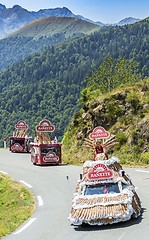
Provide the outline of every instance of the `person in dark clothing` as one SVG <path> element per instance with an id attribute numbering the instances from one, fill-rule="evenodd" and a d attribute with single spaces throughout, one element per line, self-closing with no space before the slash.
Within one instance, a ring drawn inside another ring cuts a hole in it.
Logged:
<path id="1" fill-rule="evenodd" d="M 100 141 L 97 141 L 96 143 L 96 147 L 95 148 L 96 154 L 103 153 L 104 153 L 104 151 Z"/>

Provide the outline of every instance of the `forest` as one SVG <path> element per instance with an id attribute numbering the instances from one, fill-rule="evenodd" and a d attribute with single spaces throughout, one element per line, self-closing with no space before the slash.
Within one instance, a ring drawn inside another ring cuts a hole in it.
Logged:
<path id="1" fill-rule="evenodd" d="M 6 37 L 0 41 L 0 53 L 1 51 L 0 60 L 0 70 L 12 65 L 14 63 L 25 58 L 27 56 L 41 51 L 47 46 L 51 46 L 68 39 L 78 36 L 90 34 L 96 31 L 99 31 L 101 27 L 95 24 L 75 18 L 63 17 L 50 17 L 46 18 L 42 18 L 36 21 L 31 22 L 24 27 L 14 32 Z"/>
<path id="2" fill-rule="evenodd" d="M 66 39 L 64 34 L 62 33 L 58 33 L 51 36 L 41 36 L 40 38 L 36 39 L 33 38 L 35 37 L 28 37 L 24 36 L 20 37 L 14 36 L 13 37 L 0 40 L 0 53 L 1 51 L 0 60 L 0 71 L 8 66 L 10 66 L 16 62 L 23 59 L 27 56 L 35 53 L 44 50 L 45 46 L 51 46 L 65 40 Z"/>
<path id="3" fill-rule="evenodd" d="M 1 138 L 0 146 L 2 147 L 4 137 L 9 138 L 12 134 L 14 125 L 20 120 L 24 120 L 30 127 L 32 136 L 34 136 L 34 130 L 36 125 L 44 118 L 49 120 L 55 125 L 58 139 L 60 142 L 66 130 L 70 120 L 76 111 L 80 109 L 81 105 L 77 100 L 81 97 L 80 93 L 85 85 L 84 80 L 87 77 L 91 76 L 91 71 L 98 68 L 103 61 L 108 57 L 116 59 L 124 58 L 128 59 L 133 59 L 139 64 L 137 69 L 139 78 L 149 76 L 149 18 L 140 22 L 134 24 L 121 27 L 109 27 L 100 31 L 87 36 L 82 36 L 67 40 L 55 45 L 46 47 L 42 52 L 31 55 L 0 72 L 0 100 L 1 104 L 0 109 L 0 140 Z"/>

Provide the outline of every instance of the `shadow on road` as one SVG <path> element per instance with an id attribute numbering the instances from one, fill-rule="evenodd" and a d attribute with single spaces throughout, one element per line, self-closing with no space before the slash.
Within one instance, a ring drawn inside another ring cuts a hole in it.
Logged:
<path id="1" fill-rule="evenodd" d="M 100 231 L 98 230 L 102 231 L 120 228 L 124 228 L 134 225 L 138 224 L 142 221 L 143 217 L 143 213 L 147 210 L 144 208 L 142 208 L 141 211 L 141 215 L 137 218 L 136 219 L 132 218 L 129 221 L 117 223 L 116 224 L 112 224 L 97 226 L 91 226 L 87 224 L 81 224 L 83 225 L 76 227 L 75 225 L 74 230 L 79 232 L 80 231 Z"/>
<path id="2" fill-rule="evenodd" d="M 59 163 L 61 164 L 48 164 L 44 165 L 38 164 L 32 164 L 35 166 L 45 168 L 43 167 L 47 167 L 60 166 L 67 166 L 69 164 L 65 164 Z"/>

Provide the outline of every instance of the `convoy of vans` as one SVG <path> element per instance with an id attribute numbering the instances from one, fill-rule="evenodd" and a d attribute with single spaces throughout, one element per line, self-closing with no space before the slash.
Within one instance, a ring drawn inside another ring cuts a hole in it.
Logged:
<path id="1" fill-rule="evenodd" d="M 55 164 L 57 165 L 61 163 L 61 143 L 57 143 L 57 140 L 55 132 L 55 127 L 47 120 L 42 120 L 39 124 L 35 129 L 35 135 L 34 140 L 32 143 L 32 138 L 29 134 L 29 130 L 28 126 L 24 121 L 20 121 L 15 125 L 13 135 L 10 139 L 10 146 L 9 148 L 11 152 L 22 153 L 31 152 L 31 161 L 33 164 L 42 165 L 46 165 Z M 49 133 L 52 133 L 50 132 L 54 132 L 54 140 L 51 140 Z"/>
<path id="2" fill-rule="evenodd" d="M 129 176 L 125 172 L 119 163 L 119 159 L 114 157 L 107 158 L 106 149 L 118 144 L 114 135 L 110 137 L 110 133 L 106 131 L 103 127 L 96 127 L 90 135 L 89 134 L 90 139 L 85 139 L 85 147 L 93 149 L 95 152 L 95 156 L 93 160 L 85 162 L 83 166 L 83 174 L 80 174 L 81 177 L 77 184 L 72 204 L 72 208 L 69 217 L 71 224 L 76 225 L 80 225 L 86 223 L 90 225 L 103 225 L 126 221 L 133 217 L 137 218 L 140 214 L 141 210 L 141 203 L 139 198 Z M 29 152 L 31 153 L 31 162 L 35 165 L 59 165 L 62 161 L 61 146 L 62 144 L 57 142 L 55 131 L 55 127 L 49 121 L 44 119 L 36 126 L 35 131 L 34 141 L 30 141 L 33 139 L 29 134 L 28 126 L 24 121 L 20 121 L 15 125 L 13 135 L 10 139 L 10 151 L 18 153 Z M 107 137 L 107 139 L 102 146 L 98 139 L 102 139 Z M 49 133 L 55 133 L 52 141 Z"/>

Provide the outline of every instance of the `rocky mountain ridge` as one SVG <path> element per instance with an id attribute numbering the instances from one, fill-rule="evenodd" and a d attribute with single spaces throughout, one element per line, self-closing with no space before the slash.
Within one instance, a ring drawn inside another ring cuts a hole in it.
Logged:
<path id="1" fill-rule="evenodd" d="M 102 26 L 106 25 L 99 21 L 95 22 L 80 15 L 76 15 L 72 13 L 69 9 L 65 7 L 61 8 L 47 9 L 41 9 L 38 11 L 29 11 L 25 9 L 18 5 L 15 5 L 11 8 L 6 8 L 6 6 L 2 4 L 0 4 L 0 38 L 2 38 L 11 33 L 21 28 L 32 21 L 42 18 L 49 17 L 71 17 L 78 18 L 82 20 L 88 21 L 95 24 Z M 132 18 L 129 22 L 129 18 L 127 18 L 127 23 L 124 21 L 113 25 L 122 25 L 132 23 Z M 133 19 L 133 23 L 139 20 L 134 18 Z"/>
<path id="2" fill-rule="evenodd" d="M 133 17 L 129 17 L 127 18 L 126 18 L 120 21 L 120 22 L 116 25 L 121 26 L 129 24 L 134 24 L 134 23 L 139 21 L 142 19 L 131 18 Z"/>

